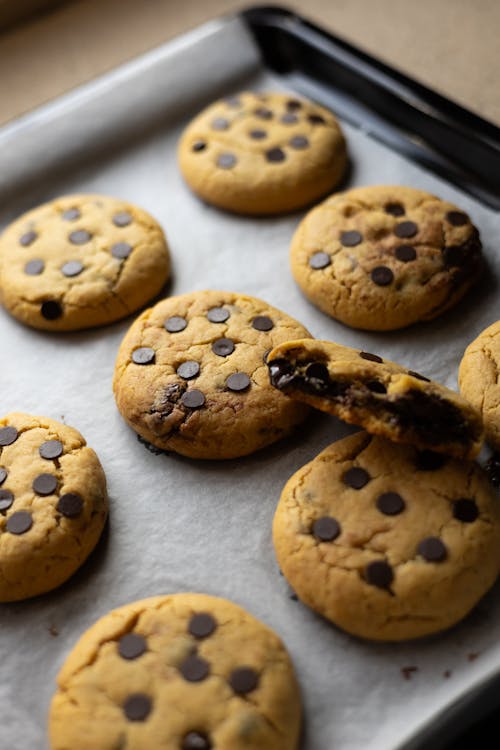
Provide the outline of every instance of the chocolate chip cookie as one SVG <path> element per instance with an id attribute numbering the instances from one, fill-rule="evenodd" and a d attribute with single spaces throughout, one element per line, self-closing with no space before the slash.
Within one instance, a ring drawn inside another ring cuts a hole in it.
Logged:
<path id="1" fill-rule="evenodd" d="M 170 258 L 164 234 L 158 223 L 145 211 L 123 200 L 97 195 L 72 195 L 62 197 L 33 209 L 19 218 L 8 227 L 0 239 L 0 297 L 6 309 L 20 321 L 32 327 L 51 331 L 74 330 L 104 325 L 124 317 L 137 310 L 158 294 L 169 276 Z"/>
<path id="2" fill-rule="evenodd" d="M 483 266 L 479 232 L 465 213 L 452 204 L 420 190 L 399 186 L 370 186 L 335 194 L 310 211 L 298 227 L 291 244 L 290 259 L 293 277 L 310 301 L 330 316 L 354 328 L 383 331 L 402 328 L 416 322 L 433 319 L 456 304 L 478 277 Z"/>
<path id="3" fill-rule="evenodd" d="M 429 451 L 420 452 L 410 446 L 398 445 L 363 432 L 334 443 L 292 476 L 283 490 L 273 523 L 273 537 L 279 565 L 296 593 L 303 602 L 351 634 L 369 639 L 395 641 L 420 637 L 448 628 L 463 618 L 494 583 L 500 569 L 500 504 L 480 466 L 473 462 L 458 461 Z"/>
<path id="4" fill-rule="evenodd" d="M 58 676 L 58 688 L 50 708 L 50 737 L 52 750 L 87 750 L 92 747 L 101 750 L 160 748 L 167 750 L 293 750 L 297 748 L 301 717 L 300 695 L 291 661 L 282 643 L 275 633 L 238 606 L 226 600 L 200 594 L 185 593 L 142 600 L 114 610 L 95 623 L 81 638 L 68 657 Z"/>
<path id="5" fill-rule="evenodd" d="M 330 111 L 311 102 L 288 94 L 243 92 L 239 95 L 217 101 L 202 112 L 189 124 L 181 139 L 178 152 L 180 169 L 187 183 L 196 194 L 208 203 L 233 212 L 244 214 L 271 214 L 287 212 L 305 206 L 329 192 L 338 184 L 345 171 L 347 162 L 345 140 L 337 120 Z"/>
<path id="6" fill-rule="evenodd" d="M 472 458 L 480 451 L 483 438 L 483 427 L 480 414 L 460 395 L 420 374 L 372 353 L 353 349 L 330 342 L 311 339 L 286 342 L 269 352 L 268 363 L 272 384 L 282 392 L 298 400 L 334 415 L 347 422 L 361 426 L 371 433 L 384 436 L 396 442 L 410 443 L 422 449 L 430 449 L 461 458 Z"/>
<path id="7" fill-rule="evenodd" d="M 81 434 L 74 429 L 51 419 L 13 412 L 0 420 L 0 602 L 6 602 L 24 599 L 52 590 L 68 579 L 82 564 L 96 545 L 104 526 L 108 506 L 105 475 L 96 454 L 87 445 Z"/>

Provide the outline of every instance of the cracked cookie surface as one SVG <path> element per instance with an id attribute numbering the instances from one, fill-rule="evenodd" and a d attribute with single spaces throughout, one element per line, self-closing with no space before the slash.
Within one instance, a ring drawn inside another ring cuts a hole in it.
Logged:
<path id="1" fill-rule="evenodd" d="M 463 618 L 494 583 L 500 568 L 500 503 L 478 463 L 459 461 L 426 451 L 419 452 L 410 446 L 396 445 L 363 432 L 334 443 L 292 476 L 283 490 L 273 523 L 273 537 L 279 565 L 290 584 L 303 602 L 351 634 L 369 639 L 395 641 L 421 637 L 448 628 Z"/>
<path id="2" fill-rule="evenodd" d="M 500 451 L 500 320 L 483 330 L 479 335 L 465 350 L 459 369 L 459 386 L 462 394 L 482 415 L 485 428 L 486 439 L 496 451 Z"/>
<path id="3" fill-rule="evenodd" d="M 96 455 L 78 431 L 52 419 L 19 413 L 11 413 L 0 420 L 0 601 L 4 602 L 25 599 L 56 588 L 70 577 L 86 559 L 96 545 L 104 526 L 108 507 L 105 475 Z"/>
<path id="4" fill-rule="evenodd" d="M 318 199 L 333 189 L 343 176 L 347 163 L 345 140 L 337 120 L 330 111 L 310 101 L 287 94 L 242 92 L 238 95 L 217 101 L 199 114 L 187 127 L 180 141 L 178 153 L 180 168 L 184 178 L 192 190 L 205 201 L 227 210 L 244 214 L 269 214 L 287 212 L 304 206 Z"/>
<path id="5" fill-rule="evenodd" d="M 199 291 L 166 299 L 143 313 L 130 328 L 120 347 L 115 367 L 114 390 L 117 406 L 123 417 L 138 434 L 157 447 L 195 458 L 223 459 L 246 455 L 272 443 L 291 431 L 307 415 L 307 408 L 280 393 L 270 385 L 265 361 L 268 353 L 274 346 L 297 335 L 310 336 L 302 325 L 281 311 L 256 298 L 231 292 Z"/>
<path id="6" fill-rule="evenodd" d="M 473 458 L 480 450 L 483 439 L 483 426 L 480 414 L 469 402 L 453 391 L 421 374 L 369 352 L 349 348 L 332 342 L 306 339 L 286 342 L 269 352 L 267 361 L 271 383 L 282 392 L 297 400 L 334 415 L 349 423 L 361 426 L 370 433 L 387 437 L 395 442 L 410 443 L 422 449 L 429 449 L 462 458 Z"/>
<path id="7" fill-rule="evenodd" d="M 145 211 L 123 200 L 99 195 L 67 195 L 30 210 L 8 226 L 0 239 L 0 297 L 6 309 L 20 321 L 35 328 L 56 331 L 81 329 L 103 325 L 127 316 L 138 309 L 160 292 L 170 273 L 169 252 L 163 232 L 158 223 Z"/>
<path id="8" fill-rule="evenodd" d="M 201 594 L 183 593 L 134 602 L 109 613 L 92 626 L 82 637 L 68 657 L 58 676 L 58 689 L 52 701 L 50 713 L 51 750 L 117 750 L 121 748 L 132 750 L 295 750 L 298 743 L 301 711 L 299 690 L 290 658 L 277 635 L 243 609 L 227 600 Z"/>
<path id="9" fill-rule="evenodd" d="M 454 205 L 423 191 L 401 186 L 372 186 L 357 188 L 331 196 L 308 213 L 295 232 L 290 249 L 290 262 L 294 278 L 310 301 L 330 316 L 352 327 L 368 330 L 391 330 L 405 327 L 418 321 L 431 320 L 456 304 L 478 277 L 483 267 L 479 234 L 468 216 Z"/>

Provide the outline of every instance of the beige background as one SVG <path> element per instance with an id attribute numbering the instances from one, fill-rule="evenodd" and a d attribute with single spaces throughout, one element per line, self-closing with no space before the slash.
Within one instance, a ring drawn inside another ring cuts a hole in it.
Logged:
<path id="1" fill-rule="evenodd" d="M 74 0 L 40 13 L 24 23 L 8 27 L 0 36 L 0 124 L 5 122 L 149 49 L 211 18 L 253 4 L 232 0 Z M 500 126 L 500 0 L 308 0 L 285 5 L 340 35 L 496 123 Z M 11 22 L 21 9 L 43 4 L 56 4 L 54 0 L 0 0 L 0 25 Z"/>

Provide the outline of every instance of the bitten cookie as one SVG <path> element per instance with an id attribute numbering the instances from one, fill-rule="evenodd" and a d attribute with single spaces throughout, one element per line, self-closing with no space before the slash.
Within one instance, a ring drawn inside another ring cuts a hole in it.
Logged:
<path id="1" fill-rule="evenodd" d="M 303 326 L 282 312 L 255 298 L 230 292 L 200 291 L 166 299 L 142 314 L 130 328 L 120 347 L 115 368 L 114 391 L 118 409 L 133 430 L 155 446 L 195 458 L 223 459 L 246 455 L 279 439 L 305 418 L 307 408 L 271 388 L 265 362 L 268 353 L 273 347 L 301 332 L 302 337 L 310 335 Z"/>
<path id="2" fill-rule="evenodd" d="M 383 331 L 401 328 L 416 322 L 433 319 L 455 304 L 479 276 L 482 266 L 481 245 L 478 232 L 467 215 L 450 203 L 422 191 L 400 186 L 373 186 L 354 189 L 331 196 L 309 212 L 298 227 L 291 244 L 290 259 L 293 277 L 309 300 L 327 314 L 354 328 Z"/>
<path id="3" fill-rule="evenodd" d="M 345 171 L 347 163 L 345 140 L 337 120 L 331 112 L 309 101 L 286 94 L 244 92 L 238 95 L 218 101 L 207 108 L 190 123 L 180 141 L 178 153 L 180 169 L 187 183 L 194 192 L 206 202 L 227 210 L 244 214 L 270 214 L 287 212 L 305 206 L 329 192 L 338 184 Z"/>
<path id="4" fill-rule="evenodd" d="M 500 567 L 500 504 L 478 464 L 448 459 L 439 454 L 422 452 L 362 432 L 333 444 L 293 475 L 284 488 L 274 519 L 273 536 L 279 565 L 290 584 L 303 602 L 351 634 L 369 639 L 395 641 L 421 637 L 450 627 L 466 615 L 496 580 Z"/>
<path id="5" fill-rule="evenodd" d="M 478 412 L 458 394 L 418 373 L 384 359 L 378 355 L 345 347 L 331 342 L 307 340 L 289 341 L 273 349 L 268 355 L 268 365 L 272 384 L 281 391 L 295 399 L 332 414 L 347 422 L 361 426 L 371 433 L 384 436 L 396 442 L 410 443 L 422 449 L 426 448 L 461 458 L 472 458 L 480 451 L 483 438 L 482 420 Z"/>
<path id="6" fill-rule="evenodd" d="M 6 309 L 20 321 L 32 327 L 51 331 L 74 330 L 103 325 L 124 317 L 137 310 L 159 293 L 169 275 L 170 261 L 165 238 L 160 225 L 145 211 L 122 200 L 98 195 L 72 195 L 62 197 L 33 209 L 19 218 L 7 228 L 0 239 L 0 297 Z"/>
<path id="7" fill-rule="evenodd" d="M 96 545 L 104 526 L 108 507 L 105 476 L 96 454 L 87 445 L 79 431 L 50 419 L 13 412 L 0 420 L 0 602 L 6 602 L 24 599 L 52 590 L 68 579 L 86 559 Z"/>
<path id="8" fill-rule="evenodd" d="M 486 439 L 495 450 L 500 451 L 500 321 L 497 321 L 482 332 L 466 349 L 459 368 L 459 385 L 462 395 L 482 414 L 485 430 Z"/>
<path id="9" fill-rule="evenodd" d="M 276 634 L 241 608 L 226 600 L 200 594 L 184 593 L 138 601 L 110 612 L 88 630 L 71 652 L 58 677 L 58 690 L 53 699 L 50 711 L 51 750 L 119 749 L 140 750 L 159 748 L 167 750 L 295 750 L 298 742 L 301 714 L 299 690 L 289 656 Z"/>

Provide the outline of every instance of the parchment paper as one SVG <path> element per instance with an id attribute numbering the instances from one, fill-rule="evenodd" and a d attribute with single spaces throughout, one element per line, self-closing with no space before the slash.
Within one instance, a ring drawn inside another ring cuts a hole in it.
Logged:
<path id="1" fill-rule="evenodd" d="M 99 455 L 108 478 L 111 507 L 109 531 L 86 566 L 61 589 L 37 599 L 0 607 L 0 704 L 2 708 L 0 748 L 19 750 L 46 747 L 46 715 L 58 670 L 81 633 L 108 610 L 136 599 L 168 592 L 199 591 L 230 598 L 274 628 L 284 640 L 296 666 L 303 693 L 306 721 L 303 750 L 394 750 L 401 747 L 445 709 L 497 671 L 500 665 L 500 588 L 497 584 L 465 621 L 445 634 L 406 644 L 374 644 L 349 637 L 296 601 L 276 565 L 271 538 L 271 520 L 283 485 L 293 472 L 350 429 L 325 415 L 315 414 L 299 434 L 251 457 L 227 462 L 203 462 L 149 453 L 122 420 L 114 404 L 111 382 L 117 348 L 132 319 L 91 332 L 52 335 L 25 328 L 0 310 L 0 413 L 21 410 L 62 420 L 80 430 Z M 352 127 L 345 125 L 353 164 L 349 185 L 401 183 L 429 190 L 462 206 L 479 226 L 490 268 L 479 286 L 455 310 L 433 322 L 385 334 L 354 331 L 325 316 L 306 301 L 293 282 L 288 265 L 289 240 L 303 213 L 283 218 L 254 219 L 231 216 L 200 203 L 183 184 L 176 165 L 176 142 L 183 126 L 200 107 L 222 92 L 235 93 L 241 85 L 264 89 L 284 89 L 284 82 L 256 69 L 257 54 L 238 21 L 230 21 L 170 45 L 0 132 L 0 172 L 2 176 L 2 225 L 36 203 L 70 192 L 97 192 L 119 196 L 143 206 L 162 223 L 170 242 L 174 271 L 170 294 L 209 288 L 233 290 L 261 297 L 304 323 L 314 335 L 378 353 L 454 387 L 463 349 L 481 330 L 499 317 L 497 296 L 500 265 L 498 216 L 452 187 L 411 164 Z M 107 144 L 113 134 L 125 144 L 112 150 Z M 244 74 L 252 77 L 235 85 Z"/>

